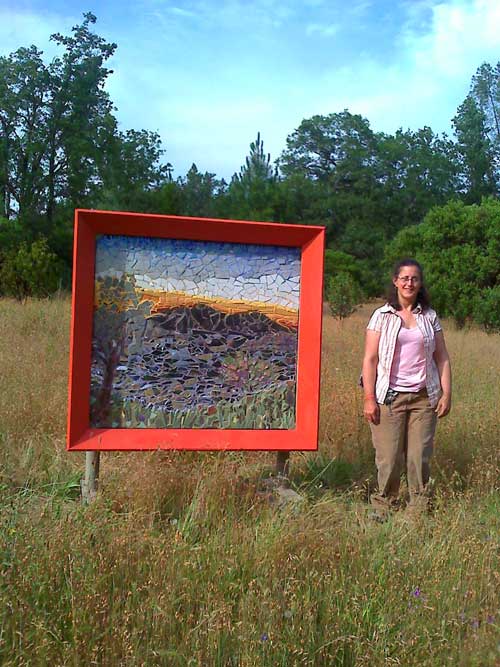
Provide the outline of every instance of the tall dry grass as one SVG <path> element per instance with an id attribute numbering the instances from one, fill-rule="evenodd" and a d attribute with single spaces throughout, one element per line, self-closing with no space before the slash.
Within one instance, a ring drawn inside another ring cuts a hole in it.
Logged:
<path id="1" fill-rule="evenodd" d="M 325 316 L 319 453 L 292 455 L 293 482 L 305 498 L 300 508 L 278 509 L 259 491 L 259 480 L 272 469 L 273 454 L 111 453 L 102 456 L 102 490 L 95 504 L 84 509 L 78 501 L 78 480 L 83 467 L 83 454 L 64 452 L 69 303 L 65 299 L 22 304 L 0 299 L 0 665 L 173 665 L 241 666 L 430 665 L 494 666 L 500 664 L 500 499 L 498 430 L 500 338 L 475 330 L 457 331 L 445 322 L 455 381 L 453 413 L 439 424 L 434 465 L 438 493 L 436 513 L 409 525 L 401 515 L 382 525 L 370 522 L 364 497 L 374 475 L 368 430 L 361 417 L 361 395 L 356 385 L 361 363 L 364 328 L 372 306 L 367 306 L 342 323 Z"/>

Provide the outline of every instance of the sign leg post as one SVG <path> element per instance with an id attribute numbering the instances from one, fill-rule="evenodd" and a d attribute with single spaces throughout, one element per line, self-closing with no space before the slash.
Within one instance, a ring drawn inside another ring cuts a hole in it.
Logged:
<path id="1" fill-rule="evenodd" d="M 290 462 L 289 458 L 291 453 L 288 451 L 277 451 L 276 468 L 276 474 L 277 478 L 284 482 L 288 481 L 289 476 Z"/>
<path id="2" fill-rule="evenodd" d="M 91 503 L 95 498 L 97 493 L 98 485 L 100 461 L 100 451 L 86 451 L 85 470 L 85 477 L 81 481 L 82 502 L 85 504 Z"/>
<path id="3" fill-rule="evenodd" d="M 279 507 L 294 506 L 298 506 L 303 502 L 304 498 L 294 490 L 289 487 L 290 451 L 277 451 L 276 470 L 276 478 L 278 486 L 274 490 L 277 502 Z"/>

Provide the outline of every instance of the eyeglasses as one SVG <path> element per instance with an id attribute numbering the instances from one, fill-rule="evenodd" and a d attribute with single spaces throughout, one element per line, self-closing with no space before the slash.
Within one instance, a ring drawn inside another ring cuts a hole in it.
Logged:
<path id="1" fill-rule="evenodd" d="M 416 284 L 420 282 L 420 278 L 416 276 L 398 276 L 398 278 L 401 282 L 405 284 L 409 283 Z"/>

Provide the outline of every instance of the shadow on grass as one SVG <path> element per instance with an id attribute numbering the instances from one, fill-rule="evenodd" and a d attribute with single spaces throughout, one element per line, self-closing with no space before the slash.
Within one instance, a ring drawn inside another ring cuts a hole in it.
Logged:
<path id="1" fill-rule="evenodd" d="M 291 482 L 303 491 L 313 496 L 321 495 L 326 490 L 343 492 L 354 487 L 367 486 L 367 467 L 364 461 L 351 462 L 338 458 L 330 458 L 324 455 L 318 455 L 306 457 L 301 464 L 291 471 Z"/>

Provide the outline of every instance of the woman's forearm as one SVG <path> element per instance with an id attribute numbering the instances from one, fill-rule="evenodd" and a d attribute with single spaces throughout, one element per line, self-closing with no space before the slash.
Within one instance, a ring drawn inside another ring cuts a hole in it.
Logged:
<path id="1" fill-rule="evenodd" d="M 375 394 L 376 375 L 377 365 L 377 359 L 369 358 L 365 358 L 363 362 L 362 372 L 364 392 L 365 396 L 374 396 Z"/>
<path id="2" fill-rule="evenodd" d="M 438 368 L 441 386 L 442 391 L 445 396 L 451 397 L 452 389 L 451 366 L 449 358 L 445 358 L 438 364 Z"/>

